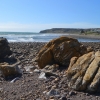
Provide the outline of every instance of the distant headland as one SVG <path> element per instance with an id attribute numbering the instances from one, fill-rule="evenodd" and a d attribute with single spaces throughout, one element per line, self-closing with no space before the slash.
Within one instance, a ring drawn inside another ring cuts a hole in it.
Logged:
<path id="1" fill-rule="evenodd" d="M 96 33 L 100 33 L 100 28 L 90 28 L 86 29 L 78 28 L 51 28 L 53 29 L 49 29 L 41 30 L 40 33 L 82 33 L 91 34 L 94 33 L 92 34 Z"/>

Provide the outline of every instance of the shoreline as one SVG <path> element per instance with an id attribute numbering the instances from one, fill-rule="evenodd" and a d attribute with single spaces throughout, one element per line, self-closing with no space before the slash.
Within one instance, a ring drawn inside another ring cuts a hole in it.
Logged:
<path id="1" fill-rule="evenodd" d="M 48 42 L 53 39 L 56 38 L 61 37 L 59 36 L 63 36 L 72 37 L 78 39 L 81 41 L 81 40 L 84 41 L 85 41 L 86 38 L 86 42 L 89 41 L 93 41 L 91 40 L 95 41 L 93 42 L 100 41 L 100 35 L 87 35 L 75 33 L 76 34 L 70 33 L 40 33 L 39 34 L 37 33 L 28 34 L 28 33 L 23 34 L 25 33 L 19 34 L 21 33 L 16 34 L 18 33 L 14 34 L 11 33 L 7 34 L 6 33 L 1 35 L 0 36 L 3 37 L 8 38 L 6 39 L 10 42 Z"/>
<path id="2" fill-rule="evenodd" d="M 78 38 L 91 39 L 100 39 L 100 35 L 86 35 L 74 34 L 70 34 L 66 33 L 69 35 L 67 35 L 66 34 L 62 36 L 66 36 L 70 36 L 68 37 Z"/>
<path id="3" fill-rule="evenodd" d="M 53 39 L 63 36 L 74 38 L 80 41 L 79 42 L 83 41 L 86 42 L 100 42 L 100 36 L 96 35 L 86 35 L 74 34 L 70 34 L 66 33 L 68 34 L 61 34 L 58 36 L 54 38 L 54 37 L 47 41 L 42 40 L 43 41 L 35 40 L 37 41 L 30 41 L 29 39 L 30 44 L 31 43 L 35 42 L 40 43 L 38 42 L 42 43 L 46 43 L 52 40 Z M 29 40 L 25 41 L 20 41 L 22 42 L 25 43 L 23 42 L 27 43 L 28 41 Z M 15 41 L 14 43 L 18 42 L 19 41 Z M 11 42 L 9 41 L 11 44 L 12 42 L 11 40 Z M 46 39 L 46 38 L 47 37 L 43 38 Z M 53 33 L 52 32 L 52 34 L 53 34 Z M 34 38 L 33 37 L 33 39 L 34 39 Z M 40 39 L 41 40 L 41 37 Z M 86 40 L 85 41 L 85 39 L 86 39 Z"/>

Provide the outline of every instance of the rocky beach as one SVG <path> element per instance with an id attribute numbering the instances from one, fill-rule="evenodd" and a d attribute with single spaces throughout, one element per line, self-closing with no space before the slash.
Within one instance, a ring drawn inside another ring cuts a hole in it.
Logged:
<path id="1" fill-rule="evenodd" d="M 100 17 L 99 19 L 100 13 L 100 0 L 0 0 L 0 100 L 100 100 Z"/>
<path id="2" fill-rule="evenodd" d="M 2 76 L 1 74 L 0 79 L 0 100 L 100 100 L 100 93 L 91 93 L 80 91 L 80 92 L 69 88 L 68 85 L 67 78 L 66 80 L 66 75 L 65 71 L 66 71 L 68 67 L 64 67 L 63 65 L 60 69 L 55 70 L 55 72 L 53 73 L 48 73 L 51 74 L 55 74 L 48 77 L 42 77 L 44 76 L 43 74 L 45 73 L 41 73 L 41 68 L 40 70 L 36 62 L 33 61 L 40 50 L 46 43 L 42 42 L 26 42 L 28 43 L 22 42 L 10 42 L 9 45 L 12 52 L 12 55 L 9 57 L 13 59 L 14 57 L 19 59 L 20 60 L 20 64 L 19 62 L 18 66 L 22 71 L 23 72 L 22 76 L 16 78 L 12 80 L 5 80 Z M 83 45 L 87 47 L 87 46 L 91 46 L 94 51 L 96 51 L 100 50 L 100 43 L 98 42 L 82 42 Z"/>

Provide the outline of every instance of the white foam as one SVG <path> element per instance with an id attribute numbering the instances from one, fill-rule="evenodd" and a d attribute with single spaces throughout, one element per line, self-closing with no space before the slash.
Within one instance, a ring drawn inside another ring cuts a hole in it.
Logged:
<path id="1" fill-rule="evenodd" d="M 6 32 L 3 34 L 4 33 L 1 34 L 0 32 L 0 37 L 3 37 L 7 38 L 8 42 L 49 42 L 51 40 L 60 36 L 68 35 L 70 34 L 58 34 L 54 33 L 56 34 L 50 33 L 30 33 L 24 32 L 26 33 L 22 32 L 13 32 L 15 33 L 10 32 Z M 82 39 L 77 39 L 81 42 L 100 42 L 100 40 L 94 39 L 84 39 L 80 38 Z"/>

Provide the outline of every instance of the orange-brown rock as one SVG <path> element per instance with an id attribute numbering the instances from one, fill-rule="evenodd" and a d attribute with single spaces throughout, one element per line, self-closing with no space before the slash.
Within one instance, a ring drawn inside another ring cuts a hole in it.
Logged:
<path id="1" fill-rule="evenodd" d="M 96 51 L 98 52 L 92 52 L 85 54 L 82 56 L 78 58 L 73 57 L 71 60 L 69 67 L 67 71 L 67 77 L 69 81 L 69 84 L 68 84 L 70 88 L 72 88 L 76 90 L 84 91 L 86 90 L 90 92 L 93 92 L 100 91 L 99 84 L 100 86 L 100 51 Z"/>
<path id="2" fill-rule="evenodd" d="M 52 40 L 43 47 L 38 54 L 36 58 L 37 60 L 38 65 L 40 68 L 44 68 L 46 65 L 55 63 L 63 65 L 68 65 L 70 61 L 71 58 L 75 56 L 76 57 L 78 57 L 82 55 L 87 52 L 87 48 L 83 46 L 83 45 L 79 43 L 77 39 L 72 38 L 68 37 L 59 37 L 61 38 L 54 39 Z"/>
<path id="3" fill-rule="evenodd" d="M 22 74 L 22 72 L 18 66 L 18 64 L 21 62 L 19 61 L 14 64 L 10 65 L 8 63 L 4 62 L 5 63 L 0 63 L 0 71 L 3 77 L 6 78 L 10 77 L 11 76 L 17 76 Z"/>

